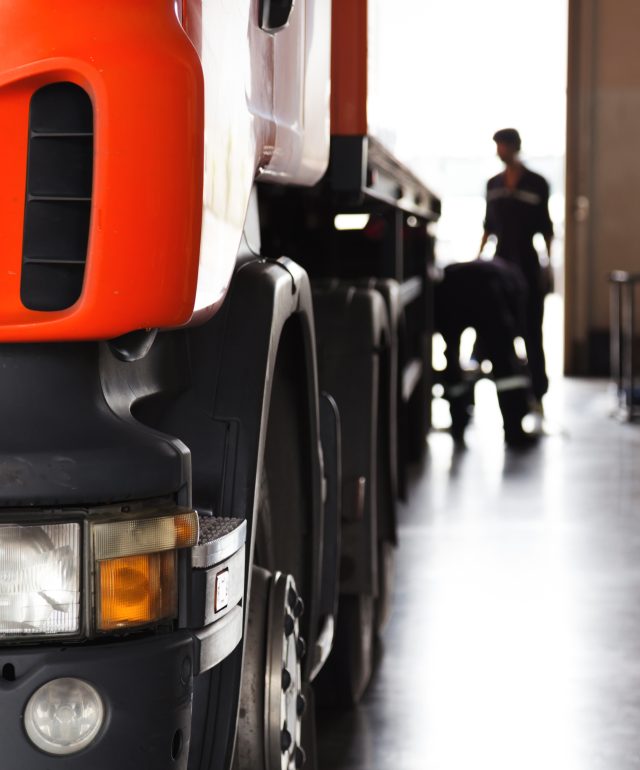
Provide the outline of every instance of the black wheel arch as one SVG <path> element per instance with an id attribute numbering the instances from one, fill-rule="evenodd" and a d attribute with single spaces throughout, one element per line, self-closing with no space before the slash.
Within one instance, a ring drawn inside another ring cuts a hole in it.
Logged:
<path id="1" fill-rule="evenodd" d="M 322 501 L 322 470 L 314 324 L 310 286 L 305 270 L 289 260 L 253 260 L 242 265 L 235 273 L 228 296 L 218 314 L 203 326 L 159 334 L 145 361 L 132 365 L 111 360 L 111 367 L 138 367 L 141 376 L 127 375 L 130 389 L 134 392 L 131 410 L 136 419 L 183 442 L 191 452 L 193 507 L 214 511 L 215 515 L 247 519 L 247 544 L 245 609 L 249 594 L 256 535 L 260 488 L 272 400 L 283 401 L 278 385 L 282 367 L 287 367 L 287 376 L 295 378 L 294 390 L 306 437 L 300 444 L 305 450 L 307 503 L 303 561 L 308 571 L 304 632 L 310 650 L 318 629 L 318 608 L 321 586 L 323 514 Z M 227 766 L 233 744 L 242 666 L 241 648 L 201 680 L 194 691 L 194 719 L 199 719 L 203 729 L 192 733 L 190 768 Z"/>

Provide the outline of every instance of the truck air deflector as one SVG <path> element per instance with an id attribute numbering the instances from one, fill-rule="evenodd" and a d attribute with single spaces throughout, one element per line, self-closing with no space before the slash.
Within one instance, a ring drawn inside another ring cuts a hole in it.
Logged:
<path id="1" fill-rule="evenodd" d="M 91 212 L 93 169 L 93 108 L 88 94 L 78 85 L 68 82 L 58 82 L 41 87 L 32 96 L 29 115 L 28 158 L 20 297 L 25 307 L 31 310 L 52 311 L 65 309 L 73 305 L 81 295 L 86 262 Z"/>

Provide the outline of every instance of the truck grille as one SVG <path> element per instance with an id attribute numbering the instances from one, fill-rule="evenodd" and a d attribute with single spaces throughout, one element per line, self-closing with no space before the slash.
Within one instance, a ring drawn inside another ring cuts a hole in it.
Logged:
<path id="1" fill-rule="evenodd" d="M 87 252 L 91 207 L 93 164 L 93 111 L 90 96 L 80 87 L 70 82 L 59 82 L 42 87 L 33 94 L 30 105 L 28 159 L 21 283 L 21 301 L 27 309 L 50 311 L 68 308 L 76 302 L 81 295 Z"/>

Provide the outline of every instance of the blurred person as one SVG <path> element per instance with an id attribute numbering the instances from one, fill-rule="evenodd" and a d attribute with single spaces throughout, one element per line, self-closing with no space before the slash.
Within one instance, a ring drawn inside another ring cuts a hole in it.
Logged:
<path id="1" fill-rule="evenodd" d="M 525 432 L 522 427 L 522 420 L 529 411 L 531 382 L 526 365 L 516 354 L 513 339 L 521 334 L 524 320 L 521 315 L 527 288 L 519 269 L 497 257 L 493 261 L 481 260 L 452 264 L 444 268 L 442 280 L 435 285 L 435 328 L 443 336 L 446 346 L 446 368 L 444 372 L 444 397 L 449 401 L 451 416 L 451 433 L 456 443 L 462 443 L 470 417 L 475 380 L 466 376 L 460 365 L 460 339 L 464 330 L 470 327 L 474 329 L 485 358 L 491 361 L 504 428 L 505 441 L 510 447 L 525 448 L 536 443 L 537 437 Z"/>
<path id="2" fill-rule="evenodd" d="M 486 213 L 480 250 L 481 254 L 490 235 L 497 237 L 495 256 L 519 267 L 526 282 L 527 291 L 524 303 L 525 326 L 523 334 L 532 381 L 532 391 L 535 399 L 534 410 L 542 413 L 542 399 L 548 388 L 542 330 L 545 296 L 550 290 L 550 262 L 553 227 L 548 208 L 549 186 L 545 178 L 524 166 L 520 159 L 521 137 L 516 129 L 508 128 L 497 131 L 494 135 L 498 157 L 505 165 L 505 170 L 488 181 L 486 196 Z M 533 237 L 538 233 L 543 235 L 547 252 L 547 263 L 543 265 L 533 244 Z"/>

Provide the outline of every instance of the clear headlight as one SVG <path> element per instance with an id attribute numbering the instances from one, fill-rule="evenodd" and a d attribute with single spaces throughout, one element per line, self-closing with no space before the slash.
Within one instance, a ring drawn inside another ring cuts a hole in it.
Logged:
<path id="1" fill-rule="evenodd" d="M 80 526 L 77 522 L 61 524 L 16 526 L 12 525 L 0 525 L 0 638 L 9 636 L 49 634 L 69 634 L 79 631 L 80 613 Z"/>

